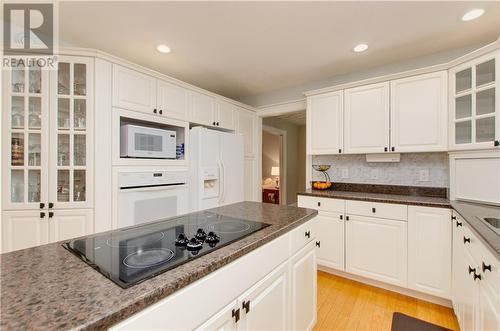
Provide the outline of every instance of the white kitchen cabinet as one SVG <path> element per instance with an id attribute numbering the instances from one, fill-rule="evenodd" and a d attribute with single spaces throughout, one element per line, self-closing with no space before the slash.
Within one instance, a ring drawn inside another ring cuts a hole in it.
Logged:
<path id="1" fill-rule="evenodd" d="M 496 51 L 463 64 L 449 70 L 450 92 L 449 101 L 450 105 L 449 110 L 449 150 L 457 150 L 495 148 L 500 149 L 500 96 L 499 86 L 500 68 L 499 64 L 500 58 L 500 51 Z"/>
<path id="2" fill-rule="evenodd" d="M 154 114 L 154 108 L 158 109 L 157 110 L 157 114 L 166 116 L 167 117 L 186 121 L 188 118 L 188 91 L 181 87 L 161 80 L 157 80 L 157 94 L 156 106 L 152 108 Z"/>
<path id="3" fill-rule="evenodd" d="M 317 284 L 317 276 L 316 257 L 315 242 L 311 242 L 294 256 L 291 261 L 291 285 L 292 293 L 291 302 L 292 330 L 311 330 L 316 323 L 317 317 L 316 305 L 317 293 L 316 282 Z"/>
<path id="4" fill-rule="evenodd" d="M 322 212 L 313 219 L 314 224 L 313 226 L 317 244 L 317 263 L 320 265 L 343 271 L 345 267 L 344 262 L 344 217 L 342 213 Z"/>
<path id="5" fill-rule="evenodd" d="M 237 323 L 235 319 L 235 314 L 241 314 L 241 310 L 237 313 L 238 307 L 238 302 L 239 301 L 235 300 L 215 314 L 208 320 L 200 326 L 195 329 L 201 331 L 211 331 L 215 330 L 220 331 L 233 331 L 237 330 Z"/>
<path id="6" fill-rule="evenodd" d="M 45 210 L 40 211 L 36 210 L 28 210 L 26 211 L 4 211 L 2 214 L 2 253 L 18 250 L 40 245 L 47 244 L 49 239 L 48 228 L 48 212 Z"/>
<path id="7" fill-rule="evenodd" d="M 344 143 L 345 153 L 382 153 L 389 150 L 389 82 L 368 85 L 344 90 Z"/>
<path id="8" fill-rule="evenodd" d="M 189 94 L 189 121 L 193 123 L 209 126 L 215 126 L 215 118 L 216 114 L 215 109 L 215 101 L 213 97 L 198 92 L 190 91 Z"/>
<path id="9" fill-rule="evenodd" d="M 235 124 L 235 112 L 236 107 L 230 103 L 222 100 L 216 100 L 216 116 L 215 120 L 216 122 L 216 126 L 222 128 L 230 130 L 234 130 Z"/>
<path id="10" fill-rule="evenodd" d="M 479 295 L 479 304 L 480 310 L 478 318 L 478 326 L 477 330 L 500 330 L 500 315 L 498 307 L 493 303 L 494 299 L 490 293 L 485 288 L 481 288 Z"/>
<path id="11" fill-rule="evenodd" d="M 407 283 L 407 223 L 403 221 L 390 220 L 358 216 L 346 215 L 345 229 L 346 265 L 346 271 L 355 274 L 369 278 L 396 285 L 406 287 Z"/>
<path id="12" fill-rule="evenodd" d="M 415 206 L 408 206 L 408 287 L 415 290 L 437 296 L 449 299 L 451 292 L 452 226 L 451 214 L 450 209 L 444 208 L 435 208 Z"/>
<path id="13" fill-rule="evenodd" d="M 115 107 L 152 114 L 156 106 L 156 78 L 115 64 L 113 67 L 113 95 L 112 99 L 114 108 Z"/>
<path id="14" fill-rule="evenodd" d="M 49 211 L 49 242 L 53 242 L 71 239 L 93 233 L 93 209 L 78 209 L 76 210 L 59 210 Z"/>
<path id="15" fill-rule="evenodd" d="M 332 154 L 337 154 L 342 153 L 343 147 L 343 90 L 335 92 L 312 96 L 307 98 L 307 126 L 306 130 L 307 142 L 307 155 Z"/>
<path id="16" fill-rule="evenodd" d="M 447 115 L 447 71 L 438 72 L 391 81 L 391 98 L 390 115 L 391 121 L 391 150 L 398 152 L 422 152 L 447 151 L 447 130 L 448 126 Z"/>
<path id="17" fill-rule="evenodd" d="M 246 109 L 239 108 L 237 112 L 237 132 L 243 135 L 244 139 L 244 151 L 245 157 L 255 157 L 256 151 L 255 141 L 256 133 L 255 135 L 256 127 L 256 114 L 253 112 L 245 110 Z"/>

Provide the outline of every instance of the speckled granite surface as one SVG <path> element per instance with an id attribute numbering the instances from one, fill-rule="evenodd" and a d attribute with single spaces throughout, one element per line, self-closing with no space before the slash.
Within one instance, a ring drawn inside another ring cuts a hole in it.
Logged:
<path id="1" fill-rule="evenodd" d="M 446 198 L 411 195 L 390 194 L 366 192 L 341 191 L 335 190 L 314 190 L 310 189 L 297 194 L 302 195 L 332 198 L 352 200 L 366 201 L 386 203 L 390 203 L 422 206 L 446 208 L 450 208 L 450 201 Z"/>
<path id="2" fill-rule="evenodd" d="M 500 235 L 479 219 L 477 217 L 495 217 L 500 218 L 500 207 L 491 206 L 480 204 L 455 201 L 451 201 L 451 205 L 454 210 L 459 213 L 472 228 L 482 242 L 500 262 Z"/>
<path id="3" fill-rule="evenodd" d="M 1 293 L 0 320 L 0 330 L 9 330 L 104 329 L 158 301 L 270 241 L 282 235 L 315 216 L 317 211 L 306 209 L 251 202 L 244 202 L 213 209 L 212 211 L 225 215 L 271 224 L 272 225 L 238 241 L 139 284 L 128 289 L 121 288 L 66 250 L 58 243 L 46 245 L 0 255 L 0 289 Z"/>

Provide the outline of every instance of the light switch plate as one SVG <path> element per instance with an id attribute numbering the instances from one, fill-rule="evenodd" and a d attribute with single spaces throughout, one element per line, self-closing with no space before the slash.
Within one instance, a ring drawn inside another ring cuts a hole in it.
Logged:
<path id="1" fill-rule="evenodd" d="M 424 182 L 428 182 L 429 180 L 429 170 L 427 169 L 423 169 L 419 171 L 419 181 Z"/>

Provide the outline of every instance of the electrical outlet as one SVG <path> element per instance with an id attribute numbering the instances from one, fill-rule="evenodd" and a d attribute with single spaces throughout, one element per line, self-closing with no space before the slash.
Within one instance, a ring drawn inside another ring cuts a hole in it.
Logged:
<path id="1" fill-rule="evenodd" d="M 429 170 L 427 169 L 423 169 L 419 171 L 419 181 L 424 182 L 428 182 L 429 180 Z"/>
<path id="2" fill-rule="evenodd" d="M 348 168 L 344 168 L 343 167 L 341 176 L 344 180 L 345 179 L 349 178 L 349 172 Z"/>
<path id="3" fill-rule="evenodd" d="M 378 169 L 372 169 L 371 172 L 371 179 L 378 179 L 379 174 L 378 173 Z"/>

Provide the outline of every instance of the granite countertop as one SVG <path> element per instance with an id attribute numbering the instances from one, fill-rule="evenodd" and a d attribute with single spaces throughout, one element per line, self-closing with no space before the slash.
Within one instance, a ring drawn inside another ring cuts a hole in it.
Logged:
<path id="1" fill-rule="evenodd" d="M 58 329 L 104 329 L 124 319 L 227 264 L 287 232 L 315 216 L 317 211 L 308 209 L 251 202 L 242 202 L 209 210 L 219 214 L 267 223 L 271 225 L 238 241 L 127 289 L 123 289 L 93 269 L 57 243 L 41 246 L 0 255 L 0 286 L 1 291 L 0 322 L 0 329 L 5 330 L 34 329 L 53 330 Z"/>
<path id="2" fill-rule="evenodd" d="M 333 190 L 317 190 L 309 189 L 298 193 L 298 195 L 314 196 L 319 197 L 353 200 L 377 202 L 384 203 L 390 203 L 411 205 L 446 208 L 451 208 L 450 201 L 446 198 L 442 197 L 413 195 L 380 193 L 370 192 L 349 191 Z"/>
<path id="3" fill-rule="evenodd" d="M 452 201 L 451 204 L 452 208 L 461 215 L 472 228 L 473 232 L 475 232 L 483 243 L 500 262 L 500 235 L 497 233 L 482 221 L 477 218 L 480 217 L 495 217 L 500 218 L 500 207 L 486 205 L 477 203 L 473 203 L 457 201 Z"/>

